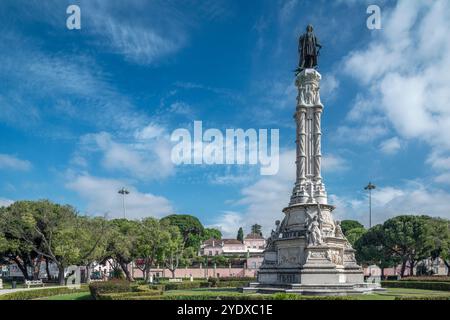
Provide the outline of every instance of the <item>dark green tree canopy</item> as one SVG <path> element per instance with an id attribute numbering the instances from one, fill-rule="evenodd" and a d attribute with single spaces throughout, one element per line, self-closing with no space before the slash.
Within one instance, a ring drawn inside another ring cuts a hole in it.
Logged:
<path id="1" fill-rule="evenodd" d="M 359 222 L 355 220 L 344 220 L 342 221 L 341 222 L 341 227 L 343 232 L 345 236 L 347 236 L 347 232 L 352 229 L 359 228 L 364 228 L 364 226 Z"/>
<path id="2" fill-rule="evenodd" d="M 181 214 L 174 214 L 165 217 L 161 219 L 161 222 L 168 221 L 169 224 L 173 226 L 177 226 L 183 238 L 183 242 L 185 247 L 192 247 L 198 249 L 204 236 L 204 228 L 202 224 L 197 217 L 191 215 Z"/>
<path id="3" fill-rule="evenodd" d="M 251 232 L 252 234 L 256 234 L 262 236 L 262 226 L 258 224 L 255 224 L 251 226 Z"/>
<path id="4" fill-rule="evenodd" d="M 204 235 L 203 240 L 205 240 L 213 238 L 217 240 L 220 240 L 222 237 L 222 235 L 221 231 L 215 228 L 205 228 L 204 231 Z"/>
<path id="5" fill-rule="evenodd" d="M 237 234 L 237 240 L 239 240 L 239 241 L 243 242 L 244 238 L 244 233 L 242 227 L 240 227 Z"/>

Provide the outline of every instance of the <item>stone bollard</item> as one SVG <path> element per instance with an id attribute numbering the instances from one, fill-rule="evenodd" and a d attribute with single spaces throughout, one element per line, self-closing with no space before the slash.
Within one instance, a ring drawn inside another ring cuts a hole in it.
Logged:
<path id="1" fill-rule="evenodd" d="M 0 289 L 3 289 L 3 281 L 4 280 L 0 279 Z"/>

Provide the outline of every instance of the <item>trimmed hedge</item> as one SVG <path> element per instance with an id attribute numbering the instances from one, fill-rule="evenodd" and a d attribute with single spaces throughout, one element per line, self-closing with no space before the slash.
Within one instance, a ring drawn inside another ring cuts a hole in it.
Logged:
<path id="1" fill-rule="evenodd" d="M 202 288 L 217 287 L 223 288 L 226 287 L 243 287 L 248 285 L 249 281 L 235 281 L 237 280 L 223 281 L 219 280 L 214 282 L 200 281 L 187 282 L 175 283 L 167 283 L 163 284 L 164 288 L 164 291 L 171 290 L 182 290 Z"/>
<path id="2" fill-rule="evenodd" d="M 229 281 L 221 281 L 217 282 L 217 287 L 243 287 L 248 286 L 249 282 L 250 281 L 242 280 L 231 280 Z"/>
<path id="3" fill-rule="evenodd" d="M 163 295 L 161 291 L 151 290 L 153 291 L 132 292 L 117 293 L 101 294 L 98 296 L 98 300 L 139 300 L 139 298 L 158 296 L 159 296 Z"/>
<path id="4" fill-rule="evenodd" d="M 450 300 L 450 295 L 436 295 L 432 296 L 428 295 L 426 296 L 422 295 L 418 295 L 416 296 L 404 296 L 396 297 L 395 300 Z"/>
<path id="5" fill-rule="evenodd" d="M 393 288 L 407 288 L 416 289 L 431 290 L 446 291 L 450 291 L 450 282 L 424 281 L 415 281 L 411 280 L 409 281 L 381 281 L 381 283 L 382 287 Z"/>
<path id="6" fill-rule="evenodd" d="M 0 295 L 0 300 L 29 300 L 46 297 L 65 294 L 70 294 L 76 292 L 89 292 L 88 286 L 81 286 L 81 289 L 71 289 L 67 287 L 53 288 L 41 289 L 27 290 L 21 291 Z"/>
<path id="7" fill-rule="evenodd" d="M 256 280 L 256 278 L 254 277 L 223 277 L 219 278 L 218 278 L 220 282 L 231 281 L 240 281 L 255 282 Z"/>
<path id="8" fill-rule="evenodd" d="M 110 294 L 103 296 L 102 294 L 102 299 L 107 300 L 354 300 L 350 297 L 344 296 L 304 296 L 296 294 L 288 294 L 284 293 L 272 294 L 252 294 L 230 293 L 225 293 L 203 292 L 200 294 L 195 294 L 185 293 L 161 295 L 156 294 L 152 295 L 143 293 L 135 294 L 131 293 L 119 294 Z"/>
<path id="9" fill-rule="evenodd" d="M 166 283 L 162 285 L 164 285 L 164 289 L 165 291 L 170 290 L 184 290 L 188 289 L 205 288 L 210 287 L 210 283 L 206 281 L 194 281 L 192 282 L 183 282 L 175 283 L 177 282 L 171 283 Z"/>
<path id="10" fill-rule="evenodd" d="M 112 293 L 132 292 L 131 291 L 131 286 L 129 281 L 123 280 L 110 280 L 112 281 L 99 282 L 95 282 L 90 284 L 89 286 L 89 290 L 91 294 L 92 297 L 97 300 L 101 294 Z"/>
<path id="11" fill-rule="evenodd" d="M 411 277 L 406 277 L 401 279 L 401 281 L 417 281 L 436 282 L 450 282 L 450 277 L 448 276 L 413 276 Z"/>

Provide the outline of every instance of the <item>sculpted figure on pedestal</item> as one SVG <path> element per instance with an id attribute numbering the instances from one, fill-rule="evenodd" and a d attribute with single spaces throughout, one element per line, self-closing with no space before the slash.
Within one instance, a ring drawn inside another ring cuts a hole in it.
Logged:
<path id="1" fill-rule="evenodd" d="M 320 229 L 320 224 L 319 224 L 317 216 L 314 216 L 312 220 L 309 224 L 307 228 L 308 234 L 308 245 L 310 245 L 314 246 L 322 244 L 322 233 Z"/>
<path id="2" fill-rule="evenodd" d="M 319 52 L 322 47 L 318 39 L 314 33 L 312 25 L 308 25 L 304 34 L 300 36 L 299 41 L 299 46 L 298 50 L 300 55 L 299 66 L 296 71 L 298 73 L 305 69 L 310 68 L 316 68 L 318 65 L 318 60 Z"/>
<path id="3" fill-rule="evenodd" d="M 275 225 L 276 223 L 276 227 L 275 232 L 272 228 L 271 234 L 272 235 L 268 238 L 266 248 L 270 249 L 273 248 L 274 244 L 274 241 L 277 239 L 279 239 L 280 231 L 280 221 L 278 220 L 276 220 Z"/>
<path id="4" fill-rule="evenodd" d="M 342 230 L 340 223 L 340 221 L 336 221 L 335 224 L 335 237 L 338 238 L 343 238 L 345 237 Z"/>

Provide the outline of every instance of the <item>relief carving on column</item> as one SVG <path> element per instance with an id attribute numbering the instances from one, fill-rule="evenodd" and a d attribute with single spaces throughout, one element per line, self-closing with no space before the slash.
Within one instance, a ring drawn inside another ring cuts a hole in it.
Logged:
<path id="1" fill-rule="evenodd" d="M 314 106 L 321 105 L 320 95 L 319 84 L 321 77 L 316 71 L 310 71 L 308 72 L 306 71 L 299 74 L 296 81 L 296 85 L 299 89 L 299 93 L 297 98 L 298 102 L 298 105 L 310 106 Z"/>
<path id="2" fill-rule="evenodd" d="M 329 249 L 328 254 L 330 258 L 331 262 L 337 265 L 343 265 L 343 257 L 340 251 L 338 250 L 330 250 Z"/>

